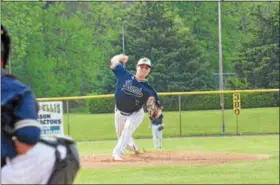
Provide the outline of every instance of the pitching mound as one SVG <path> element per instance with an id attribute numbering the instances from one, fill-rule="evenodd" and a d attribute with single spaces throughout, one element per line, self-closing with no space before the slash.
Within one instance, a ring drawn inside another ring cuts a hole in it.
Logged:
<path id="1" fill-rule="evenodd" d="M 225 163 L 237 161 L 250 161 L 260 159 L 268 159 L 270 155 L 261 154 L 263 155 L 257 154 L 238 154 L 215 152 L 207 152 L 185 151 L 156 151 L 152 152 L 145 152 L 137 155 L 133 154 L 124 154 L 124 161 L 113 161 L 111 155 L 95 155 L 81 156 L 81 164 L 82 168 L 95 168 L 108 167 L 129 166 L 148 166 L 171 165 L 209 165 Z"/>

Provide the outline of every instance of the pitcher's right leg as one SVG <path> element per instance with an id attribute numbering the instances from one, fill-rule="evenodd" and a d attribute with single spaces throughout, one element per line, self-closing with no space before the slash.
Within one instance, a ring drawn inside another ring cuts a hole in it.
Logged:
<path id="1" fill-rule="evenodd" d="M 119 140 L 120 135 L 121 136 L 125 123 L 125 122 L 127 118 L 127 116 L 121 115 L 119 111 L 117 110 L 116 109 L 115 116 L 115 125 L 116 133 Z"/>

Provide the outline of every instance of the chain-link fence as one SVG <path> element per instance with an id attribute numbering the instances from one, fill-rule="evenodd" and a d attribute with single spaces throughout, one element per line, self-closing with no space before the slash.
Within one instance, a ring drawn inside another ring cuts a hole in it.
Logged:
<path id="1" fill-rule="evenodd" d="M 160 98 L 163 104 L 164 120 L 165 126 L 164 137 L 193 136 L 194 135 L 202 136 L 213 135 L 228 135 L 251 134 L 262 134 L 279 133 L 279 89 L 267 90 L 263 92 L 256 90 L 246 90 L 240 93 L 224 93 L 224 111 L 220 107 L 220 93 L 208 91 L 204 94 L 203 92 L 194 92 L 177 94 L 175 93 L 161 93 Z M 73 137 L 77 140 L 97 140 L 114 139 L 116 138 L 114 122 L 114 100 L 113 95 L 107 95 L 104 97 L 101 96 L 72 98 L 60 98 L 63 103 L 63 123 L 64 133 Z M 144 138 L 151 137 L 150 120 L 146 114 L 144 121 L 133 135 L 137 138 Z M 38 99 L 40 101 L 54 101 L 50 98 Z M 238 105 L 233 95 L 239 95 Z M 55 101 L 60 100 L 57 97 Z"/>

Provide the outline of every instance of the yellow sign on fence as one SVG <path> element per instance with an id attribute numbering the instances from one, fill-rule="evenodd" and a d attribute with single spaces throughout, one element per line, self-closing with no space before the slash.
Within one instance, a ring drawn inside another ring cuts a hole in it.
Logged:
<path id="1" fill-rule="evenodd" d="M 233 96 L 233 109 L 235 114 L 238 115 L 240 114 L 241 104 L 241 102 L 240 93 L 234 93 Z"/>

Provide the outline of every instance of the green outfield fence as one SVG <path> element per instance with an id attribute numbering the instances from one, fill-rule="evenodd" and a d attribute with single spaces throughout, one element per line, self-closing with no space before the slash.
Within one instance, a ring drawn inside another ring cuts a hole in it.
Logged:
<path id="1" fill-rule="evenodd" d="M 213 91 L 179 92 L 163 92 L 158 94 L 163 103 L 164 109 L 164 119 L 165 125 L 164 136 L 169 137 L 201 135 L 231 135 L 254 134 L 279 134 L 279 89 L 255 89 L 251 90 L 235 90 Z M 64 115 L 63 119 L 64 127 L 64 132 L 80 141 L 87 140 L 94 140 L 115 139 L 114 122 L 114 94 L 96 95 L 67 97 L 41 98 L 37 98 L 38 102 L 47 101 L 62 101 Z M 137 138 L 146 138 L 151 137 L 150 121 L 146 115 L 144 121 L 137 130 L 134 136 Z M 219 100 L 222 95 L 224 98 L 224 104 Z"/>

